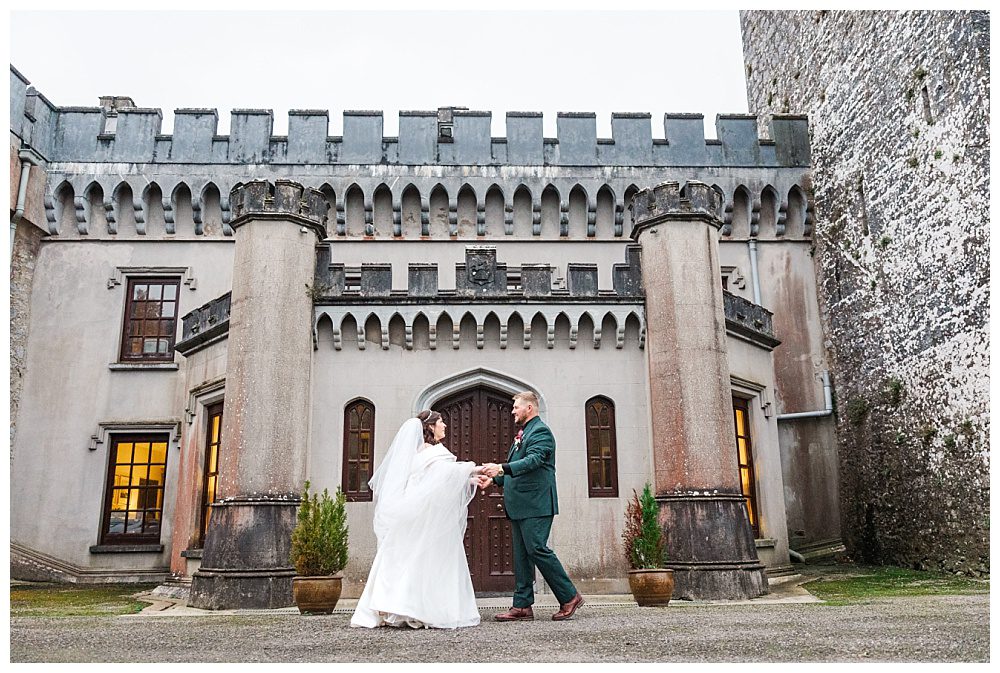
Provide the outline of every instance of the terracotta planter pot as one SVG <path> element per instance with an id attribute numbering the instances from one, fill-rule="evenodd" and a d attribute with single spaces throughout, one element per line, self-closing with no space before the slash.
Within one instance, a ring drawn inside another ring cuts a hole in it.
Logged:
<path id="1" fill-rule="evenodd" d="M 632 594 L 639 606 L 667 606 L 672 596 L 674 588 L 673 570 L 663 569 L 643 570 L 628 570 L 629 583 Z"/>
<path id="2" fill-rule="evenodd" d="M 342 575 L 334 575 L 336 576 L 294 577 L 292 582 L 293 596 L 301 614 L 331 614 L 340 598 L 342 590 Z"/>

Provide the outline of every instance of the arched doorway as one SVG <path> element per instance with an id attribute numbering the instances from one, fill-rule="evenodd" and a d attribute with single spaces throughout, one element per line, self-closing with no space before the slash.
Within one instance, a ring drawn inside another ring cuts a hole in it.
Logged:
<path id="1" fill-rule="evenodd" d="M 511 412 L 513 403 L 510 394 L 485 386 L 479 386 L 454 393 L 433 404 L 432 408 L 441 413 L 448 428 L 444 443 L 460 461 L 472 461 L 478 464 L 490 462 L 504 462 L 516 431 Z M 474 588 L 477 592 L 508 592 L 514 589 L 510 525 L 504 512 L 502 490 L 493 486 L 485 492 L 478 491 L 469 506 L 465 546 Z"/>

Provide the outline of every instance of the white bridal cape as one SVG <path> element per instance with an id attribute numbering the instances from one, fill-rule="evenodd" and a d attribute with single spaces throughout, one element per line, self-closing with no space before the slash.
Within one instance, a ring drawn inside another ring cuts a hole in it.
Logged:
<path id="1" fill-rule="evenodd" d="M 351 627 L 397 626 L 455 628 L 479 625 L 480 621 L 463 543 L 467 520 L 467 508 L 477 488 L 473 479 L 474 462 L 461 462 L 441 444 L 424 445 L 421 420 L 413 418 L 404 423 L 370 482 L 375 502 L 374 528 L 377 540 L 377 550 L 367 582 L 351 620 Z"/>

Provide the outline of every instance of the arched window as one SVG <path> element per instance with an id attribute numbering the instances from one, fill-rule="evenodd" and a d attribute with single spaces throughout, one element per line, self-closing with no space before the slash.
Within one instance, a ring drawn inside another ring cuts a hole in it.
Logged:
<path id="1" fill-rule="evenodd" d="M 614 403 L 610 399 L 599 396 L 591 399 L 586 403 L 585 410 L 587 444 L 589 492 L 589 497 L 618 497 L 616 436 Z"/>
<path id="2" fill-rule="evenodd" d="M 368 485 L 373 469 L 375 407 L 372 403 L 361 398 L 346 405 L 344 419 L 343 468 L 342 488 L 348 501 L 372 501 L 372 494 Z"/>

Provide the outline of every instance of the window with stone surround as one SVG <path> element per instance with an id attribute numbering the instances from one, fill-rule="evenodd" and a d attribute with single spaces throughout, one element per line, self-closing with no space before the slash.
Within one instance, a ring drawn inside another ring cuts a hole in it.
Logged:
<path id="1" fill-rule="evenodd" d="M 368 484 L 373 472 L 373 461 L 375 406 L 367 400 L 359 399 L 348 404 L 345 409 L 344 420 L 343 464 L 342 488 L 348 501 L 362 502 L 372 500 L 372 493 Z"/>
<path id="2" fill-rule="evenodd" d="M 129 363 L 152 363 L 173 362 L 180 277 L 134 277 L 128 280 L 124 321 L 119 361 Z"/>
<path id="3" fill-rule="evenodd" d="M 589 497 L 618 497 L 616 433 L 614 403 L 606 397 L 598 396 L 587 401 L 585 409 L 588 465 L 588 485 Z"/>
<path id="4" fill-rule="evenodd" d="M 211 511 L 210 504 L 216 501 L 217 484 L 218 480 L 219 450 L 221 443 L 221 436 L 223 413 L 223 403 L 219 402 L 207 407 L 206 412 L 207 421 L 202 495 L 200 517 L 199 547 L 203 547 Z"/>
<path id="5" fill-rule="evenodd" d="M 162 519 L 167 449 L 169 438 L 168 434 L 117 434 L 112 436 L 101 538 L 101 544 L 142 544 L 159 543 Z"/>
<path id="6" fill-rule="evenodd" d="M 749 404 L 747 399 L 733 396 L 735 435 L 738 452 L 738 463 L 741 491 L 746 500 L 749 519 L 755 538 L 761 537 L 756 490 L 756 478 L 753 458 L 752 443 L 750 429 Z"/>

